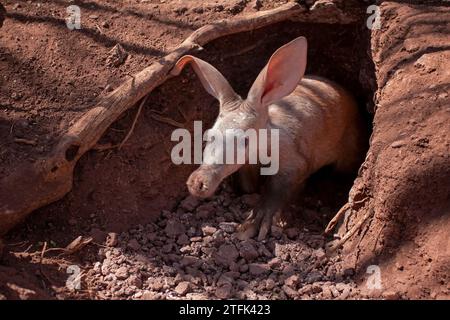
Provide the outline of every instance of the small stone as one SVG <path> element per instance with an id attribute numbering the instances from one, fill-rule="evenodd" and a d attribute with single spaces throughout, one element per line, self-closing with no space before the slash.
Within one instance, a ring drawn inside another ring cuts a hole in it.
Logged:
<path id="1" fill-rule="evenodd" d="M 268 266 L 273 269 L 278 269 L 281 265 L 281 260 L 279 258 L 275 257 L 268 261 Z"/>
<path id="2" fill-rule="evenodd" d="M 244 264 L 239 267 L 239 271 L 242 273 L 244 273 L 248 272 L 249 268 L 248 264 Z"/>
<path id="3" fill-rule="evenodd" d="M 106 60 L 106 65 L 111 66 L 117 67 L 124 63 L 126 59 L 128 56 L 128 54 L 124 48 L 119 44 L 117 44 L 109 51 L 108 56 Z"/>
<path id="4" fill-rule="evenodd" d="M 143 284 L 142 285 L 142 281 L 140 277 L 136 275 L 132 275 L 128 278 L 127 282 L 129 285 L 134 286 L 137 288 L 141 289 Z"/>
<path id="5" fill-rule="evenodd" d="M 164 285 L 164 280 L 161 278 L 149 278 L 148 281 L 148 287 L 153 290 L 155 291 L 159 291 L 163 289 Z"/>
<path id="6" fill-rule="evenodd" d="M 224 244 L 220 246 L 218 251 L 216 255 L 215 254 L 215 259 L 216 263 L 223 265 L 228 267 L 229 266 L 236 261 L 236 260 L 239 256 L 239 253 L 234 245 L 230 244 Z"/>
<path id="7" fill-rule="evenodd" d="M 318 248 L 320 249 L 317 249 L 312 252 L 312 256 L 316 258 L 317 259 L 322 259 L 326 254 L 324 249 L 322 248 Z"/>
<path id="8" fill-rule="evenodd" d="M 268 278 L 266 281 L 265 286 L 266 290 L 272 290 L 274 287 L 275 289 L 276 283 L 272 278 Z"/>
<path id="9" fill-rule="evenodd" d="M 250 262 L 258 258 L 259 254 L 255 247 L 253 246 L 251 242 L 247 241 L 245 241 L 241 243 L 240 251 L 239 252 L 241 257 Z"/>
<path id="10" fill-rule="evenodd" d="M 322 289 L 322 294 L 323 298 L 328 299 L 332 299 L 333 297 L 332 291 L 331 290 L 329 286 L 323 286 Z"/>
<path id="11" fill-rule="evenodd" d="M 418 50 L 419 48 L 418 41 L 417 43 L 416 39 L 405 39 L 403 43 L 403 45 L 407 52 L 414 52 Z"/>
<path id="12" fill-rule="evenodd" d="M 403 271 L 404 270 L 404 266 L 398 262 L 396 262 L 395 265 L 396 269 L 400 271 Z"/>
<path id="13" fill-rule="evenodd" d="M 382 297 L 387 300 L 396 300 L 400 299 L 400 294 L 398 292 L 392 291 L 385 291 L 382 293 Z"/>
<path id="14" fill-rule="evenodd" d="M 299 296 L 299 292 L 293 289 L 289 286 L 285 285 L 283 285 L 282 290 L 283 288 L 283 292 L 290 298 L 293 299 Z"/>
<path id="15" fill-rule="evenodd" d="M 167 244 L 163 246 L 162 245 L 161 251 L 166 254 L 170 253 L 172 251 L 173 245 L 172 243 L 169 243 Z"/>
<path id="16" fill-rule="evenodd" d="M 97 15 L 91 14 L 93 15 L 89 15 L 89 18 L 95 20 L 96 20 L 100 17 Z"/>
<path id="17" fill-rule="evenodd" d="M 407 143 L 403 140 L 398 140 L 394 142 L 390 145 L 391 147 L 392 148 L 399 148 L 405 145 Z"/>
<path id="18" fill-rule="evenodd" d="M 341 295 L 339 296 L 339 300 L 346 300 L 350 295 L 351 290 L 350 289 L 349 287 L 346 287 L 343 291 Z"/>
<path id="19" fill-rule="evenodd" d="M 188 236 L 187 235 L 183 233 L 183 234 L 179 236 L 177 240 L 177 244 L 182 245 L 186 245 L 190 244 L 190 241 Z"/>
<path id="20" fill-rule="evenodd" d="M 294 265 L 290 264 L 284 266 L 282 272 L 284 275 L 289 277 L 290 276 L 296 273 L 296 269 Z"/>
<path id="21" fill-rule="evenodd" d="M 211 226 L 204 226 L 203 228 L 202 226 L 202 231 L 204 236 L 210 236 L 214 234 L 217 230 L 217 229 Z"/>
<path id="22" fill-rule="evenodd" d="M 293 227 L 294 228 L 289 228 L 285 230 L 285 232 L 288 238 L 291 239 L 295 239 L 297 238 L 299 234 L 299 230 L 298 229 Z"/>
<path id="23" fill-rule="evenodd" d="M 107 237 L 106 244 L 106 246 L 111 247 L 115 247 L 118 243 L 118 234 L 113 232 L 109 232 Z"/>
<path id="24" fill-rule="evenodd" d="M 180 222 L 176 220 L 169 220 L 166 225 L 165 230 L 166 235 L 170 237 L 175 237 L 185 233 L 185 229 L 184 225 Z"/>
<path id="25" fill-rule="evenodd" d="M 162 294 L 156 293 L 158 292 L 148 291 L 144 291 L 140 299 L 143 300 L 156 300 L 160 299 L 161 295 Z"/>
<path id="26" fill-rule="evenodd" d="M 183 296 L 187 294 L 190 291 L 191 287 L 190 283 L 186 281 L 182 281 L 184 282 L 180 282 L 175 288 L 175 291 L 178 295 Z"/>
<path id="27" fill-rule="evenodd" d="M 129 246 L 127 247 L 135 251 L 138 251 L 141 247 L 141 246 L 137 240 L 136 239 L 132 239 L 128 242 L 127 246 Z"/>
<path id="28" fill-rule="evenodd" d="M 226 283 L 216 289 L 215 294 L 217 298 L 222 299 L 228 299 L 231 297 L 232 293 L 232 286 L 230 283 Z"/>
<path id="29" fill-rule="evenodd" d="M 296 288 L 300 281 L 299 277 L 297 275 L 293 275 L 289 277 L 284 281 L 284 284 L 290 287 L 295 289 Z"/>
<path id="30" fill-rule="evenodd" d="M 194 13 L 201 14 L 205 11 L 204 10 L 202 7 L 195 7 L 197 8 L 193 8 L 192 10 Z"/>
<path id="31" fill-rule="evenodd" d="M 269 273 L 270 271 L 270 269 L 268 265 L 267 264 L 259 263 L 252 263 L 250 264 L 249 265 L 249 272 L 251 275 L 258 276 Z"/>
<path id="32" fill-rule="evenodd" d="M 119 267 L 115 273 L 115 277 L 116 276 L 118 280 L 123 280 L 127 279 L 129 275 L 126 267 Z"/>
<path id="33" fill-rule="evenodd" d="M 184 210 L 191 212 L 199 205 L 200 201 L 199 199 L 191 195 L 190 195 L 183 200 L 182 200 L 180 204 L 180 208 L 181 208 Z"/>
<path id="34" fill-rule="evenodd" d="M 212 217 L 214 214 L 216 210 L 216 209 L 213 203 L 211 202 L 210 202 L 197 207 L 196 212 L 196 218 L 206 220 Z"/>
<path id="35" fill-rule="evenodd" d="M 184 267 L 191 266 L 201 263 L 201 260 L 199 258 L 191 256 L 185 256 L 180 260 L 180 264 Z"/>
<path id="36" fill-rule="evenodd" d="M 313 270 L 308 275 L 305 280 L 308 283 L 313 283 L 321 280 L 322 279 L 322 275 L 319 271 Z"/>

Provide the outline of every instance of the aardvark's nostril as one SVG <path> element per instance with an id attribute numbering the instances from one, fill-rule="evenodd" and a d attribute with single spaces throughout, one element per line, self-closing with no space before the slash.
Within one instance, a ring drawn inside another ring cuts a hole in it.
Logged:
<path id="1" fill-rule="evenodd" d="M 200 189 L 201 191 L 205 191 L 209 189 L 208 188 L 207 184 L 206 184 L 202 182 L 200 182 Z"/>

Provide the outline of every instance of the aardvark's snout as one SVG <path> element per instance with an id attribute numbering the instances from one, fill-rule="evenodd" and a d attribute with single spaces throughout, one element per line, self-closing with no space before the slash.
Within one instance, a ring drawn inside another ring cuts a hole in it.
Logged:
<path id="1" fill-rule="evenodd" d="M 210 170 L 200 168 L 193 172 L 188 179 L 186 184 L 190 193 L 194 196 L 202 198 L 206 198 L 212 196 L 217 188 L 220 182 L 220 180 L 215 173 Z"/>

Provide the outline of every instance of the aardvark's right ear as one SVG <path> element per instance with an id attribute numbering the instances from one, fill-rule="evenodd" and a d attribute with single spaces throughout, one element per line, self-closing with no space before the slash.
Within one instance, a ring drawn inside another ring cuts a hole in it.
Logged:
<path id="1" fill-rule="evenodd" d="M 296 87 L 302 78 L 305 72 L 307 55 L 307 40 L 303 37 L 298 37 L 287 44 L 279 48 L 272 56 L 267 64 L 261 72 L 250 89 L 247 99 L 254 102 L 257 105 L 265 106 L 290 94 Z"/>
<path id="2" fill-rule="evenodd" d="M 190 55 L 186 55 L 179 59 L 174 67 L 171 72 L 172 75 L 179 75 L 185 65 L 190 63 L 193 69 L 199 78 L 204 87 L 206 91 L 217 99 L 218 99 L 221 104 L 225 101 L 230 101 L 235 100 L 238 96 L 234 91 L 228 82 L 222 74 L 214 67 L 208 63 L 198 58 L 194 57 Z"/>

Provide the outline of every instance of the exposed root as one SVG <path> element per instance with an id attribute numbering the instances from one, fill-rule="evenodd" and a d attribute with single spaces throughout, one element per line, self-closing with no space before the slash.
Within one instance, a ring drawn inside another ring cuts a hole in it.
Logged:
<path id="1" fill-rule="evenodd" d="M 179 128 L 185 128 L 185 125 L 170 118 L 162 116 L 155 111 L 152 111 L 151 115 L 150 115 L 154 120 Z"/>
<path id="2" fill-rule="evenodd" d="M 330 255 L 333 253 L 347 242 L 355 233 L 361 229 L 364 224 L 368 219 L 374 215 L 374 210 L 370 208 L 365 214 L 343 237 L 338 241 L 334 244 L 331 245 L 327 250 L 327 254 Z"/>
<path id="3" fill-rule="evenodd" d="M 328 224 L 324 232 L 325 235 L 330 233 L 334 228 L 336 225 L 340 220 L 345 213 L 351 208 L 351 205 L 348 201 L 336 214 L 331 220 Z"/>
<path id="4" fill-rule="evenodd" d="M 353 213 L 354 207 L 367 201 L 368 197 L 364 197 L 363 199 L 356 201 L 351 201 L 346 203 L 336 214 L 330 221 L 327 226 L 324 232 L 325 235 L 330 233 L 341 219 L 348 211 L 348 210 L 352 210 L 349 214 Z"/>
<path id="5" fill-rule="evenodd" d="M 148 95 L 143 98 L 141 103 L 140 104 L 137 112 L 134 119 L 131 127 L 128 133 L 119 145 L 118 147 L 119 151 L 132 134 L 134 130 L 135 126 L 140 115 L 143 107 L 147 100 L 148 96 Z"/>

